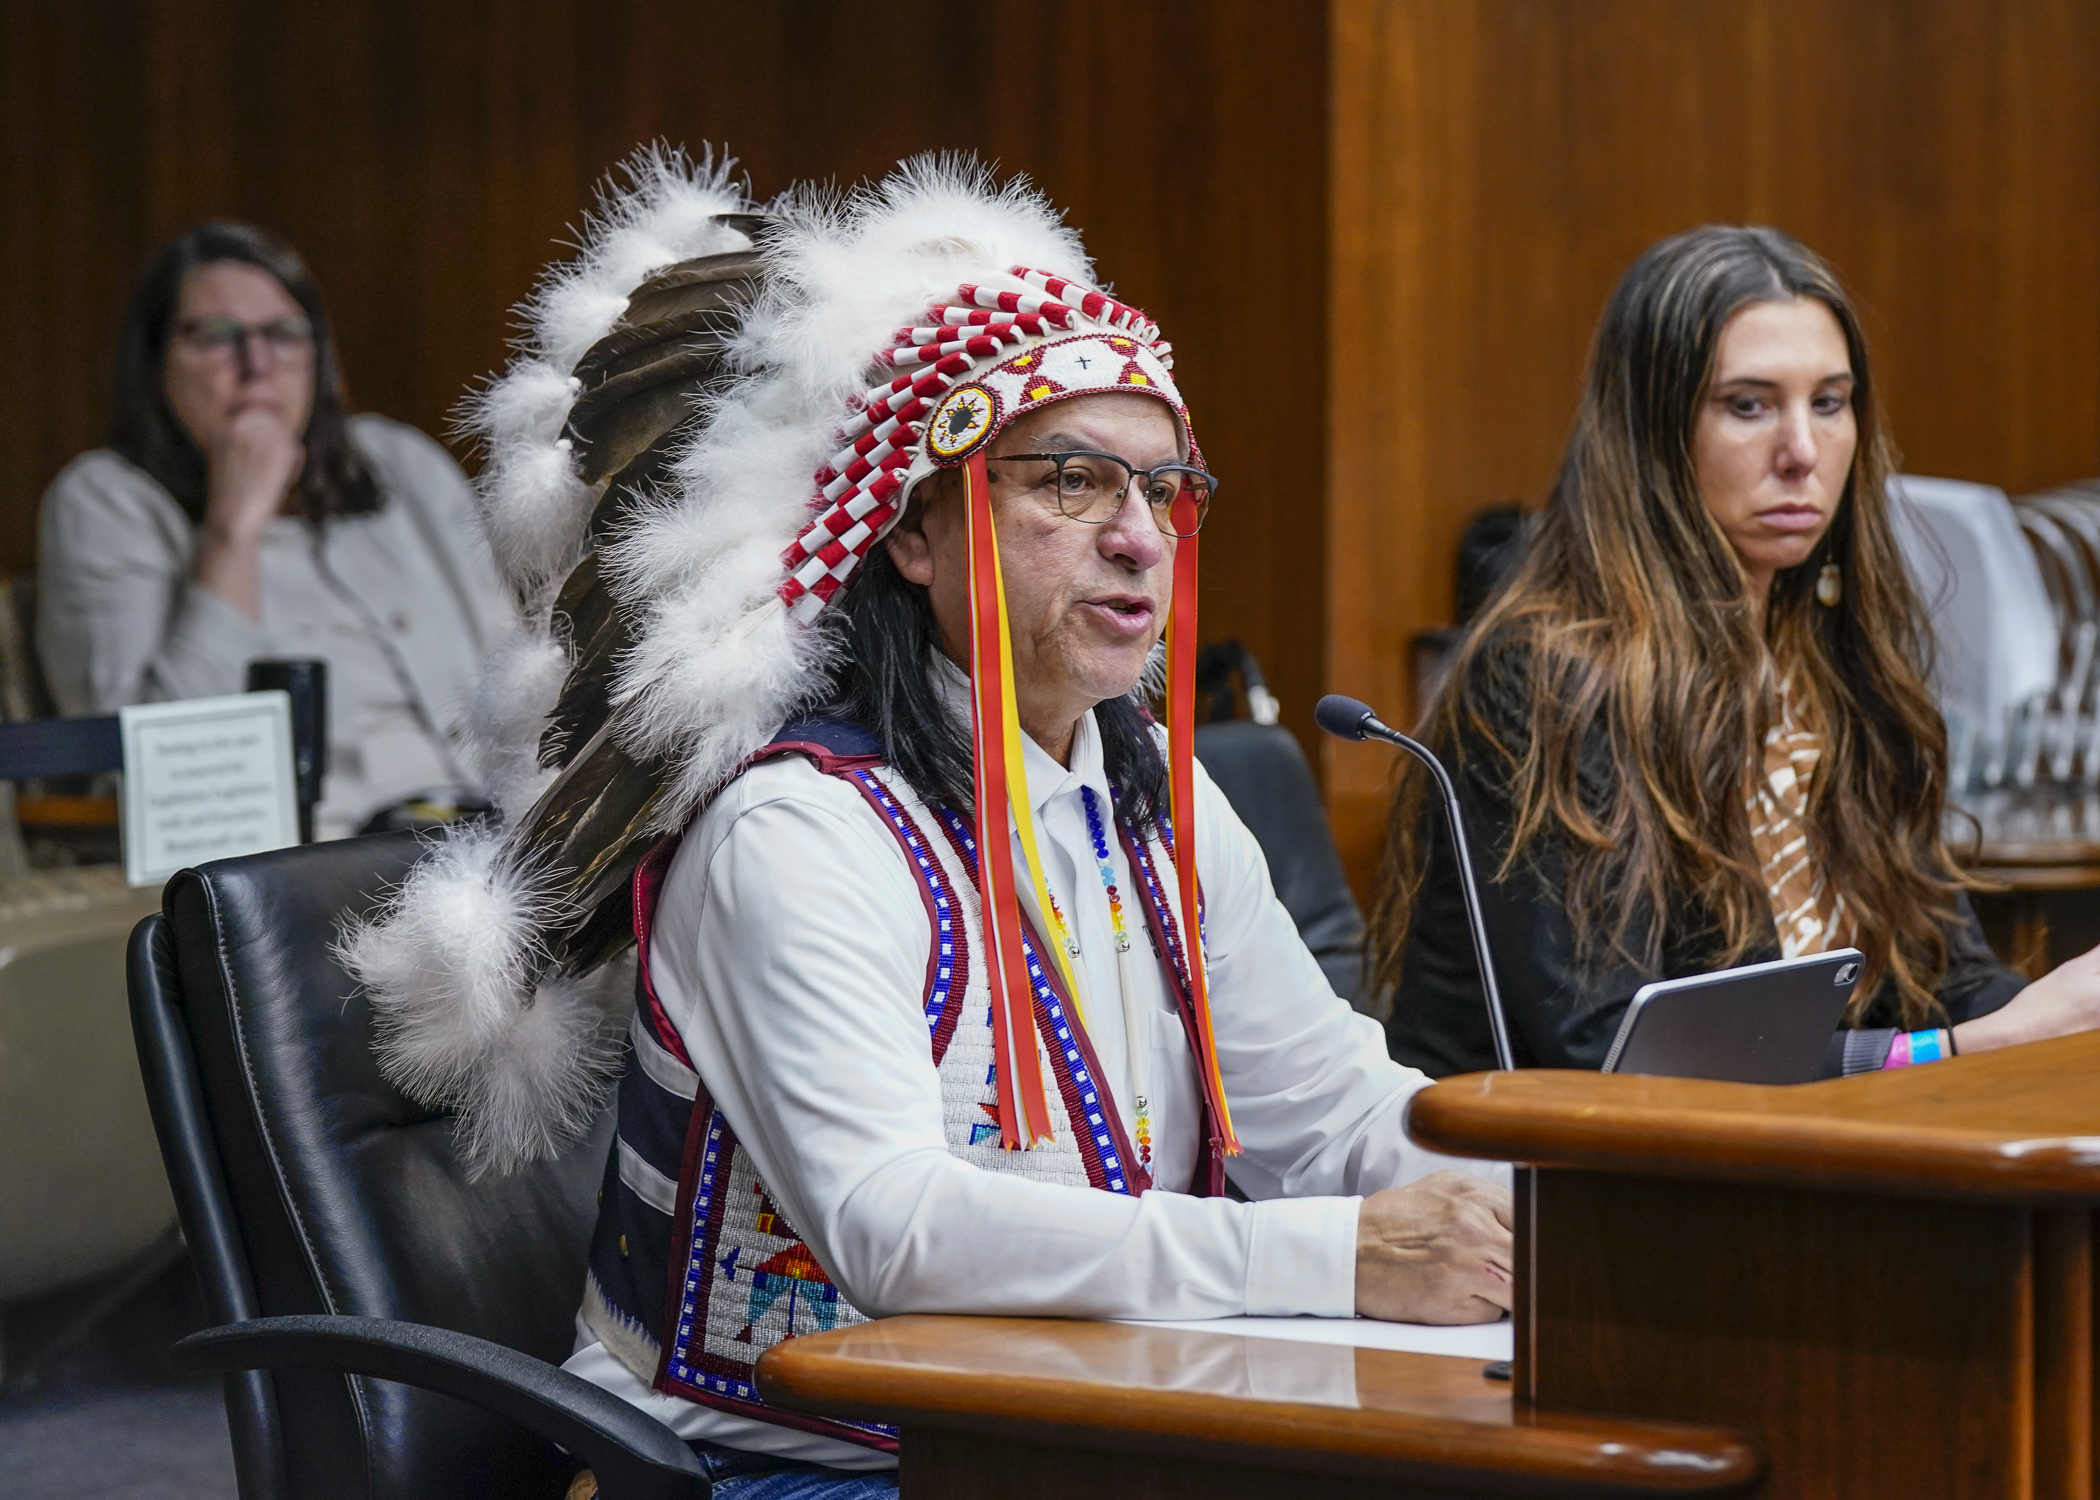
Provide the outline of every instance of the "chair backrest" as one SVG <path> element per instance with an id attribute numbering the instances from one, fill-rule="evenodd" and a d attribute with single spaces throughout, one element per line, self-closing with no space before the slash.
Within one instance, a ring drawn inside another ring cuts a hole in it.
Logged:
<path id="1" fill-rule="evenodd" d="M 1907 475 L 1890 478 L 1891 511 L 1906 563 L 1932 621 L 1935 637 L 1935 685 L 1943 710 L 1972 732 L 2001 735 L 2009 715 L 2032 695 L 2052 688 L 2058 676 L 2060 642 L 2048 590 L 2035 553 L 2023 538 L 2015 509 L 2000 490 L 1977 484 Z"/>
<path id="2" fill-rule="evenodd" d="M 329 842 L 214 863 L 176 875 L 134 939 L 131 974 L 134 1022 L 158 1132 L 211 1314 L 218 1323 L 278 1314 L 329 1313 L 412 1320 L 476 1335 L 557 1363 L 569 1354 L 610 1121 L 557 1161 L 470 1183 L 454 1152 L 451 1119 L 410 1102 L 381 1075 L 372 1052 L 373 1018 L 364 997 L 330 951 L 343 917 L 370 910 L 407 871 L 420 849 L 414 834 Z M 244 1500 L 397 1500 L 430 1495 L 559 1495 L 569 1469 L 524 1431 L 445 1397 L 362 1378 L 285 1373 L 228 1382 Z"/>
<path id="3" fill-rule="evenodd" d="M 1197 725 L 1194 752 L 1261 846 L 1278 896 L 1339 997 L 1362 1005 L 1362 917 L 1347 882 L 1309 763 L 1293 735 L 1280 725 L 1233 720 Z"/>

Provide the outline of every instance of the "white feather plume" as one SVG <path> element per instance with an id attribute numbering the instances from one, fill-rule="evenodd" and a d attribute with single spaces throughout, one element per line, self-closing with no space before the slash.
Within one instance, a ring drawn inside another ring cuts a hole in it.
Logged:
<path id="1" fill-rule="evenodd" d="M 487 456 L 477 485 L 492 551 L 513 588 L 529 594 L 568 571 L 581 557 L 593 495 L 577 475 L 574 456 L 560 434 L 576 390 L 573 373 L 584 354 L 614 328 L 636 286 L 658 269 L 688 258 L 749 248 L 749 238 L 717 217 L 752 211 L 745 193 L 730 178 L 733 159 L 705 154 L 696 161 L 681 151 L 655 146 L 640 151 L 624 165 L 625 189 L 603 188 L 597 212 L 587 218 L 576 258 L 550 268 L 519 313 L 523 329 L 518 356 L 504 375 L 464 402 L 461 428 L 483 442 Z"/>
<path id="2" fill-rule="evenodd" d="M 551 706 L 556 701 L 571 664 L 568 650 L 548 631 L 544 604 L 491 652 L 468 706 L 465 721 L 467 742 L 493 802 L 511 822 L 529 809 L 558 773 L 540 764 L 539 747 Z"/>
<path id="3" fill-rule="evenodd" d="M 849 193 L 803 190 L 768 206 L 765 285 L 728 345 L 732 379 L 709 398 L 663 492 L 635 511 L 599 563 L 635 637 L 613 677 L 614 727 L 629 752 L 680 768 L 656 818 L 663 829 L 679 827 L 822 684 L 829 633 L 796 624 L 778 599 L 786 551 L 810 518 L 814 475 L 833 453 L 853 401 L 883 375 L 872 359 L 894 333 L 966 281 L 1003 282 L 1016 264 L 1090 284 L 1092 269 L 1078 237 L 1024 180 L 1001 185 L 966 157 L 916 157 L 879 185 Z M 502 859 L 496 834 L 452 833 L 416 868 L 387 914 L 345 935 L 341 956 L 374 997 L 387 1073 L 418 1099 L 457 1109 L 460 1146 L 474 1170 L 503 1169 L 549 1154 L 588 1127 L 614 1063 L 626 991 L 615 974 L 533 982 L 536 934 L 557 916 L 531 878 Z M 493 551 L 520 596 L 535 600 L 524 633 L 494 657 L 471 720 L 500 805 L 515 820 L 547 783 L 535 751 L 568 662 L 547 624 L 553 588 L 582 555 L 591 497 L 558 439 L 574 394 L 570 376 L 579 358 L 612 327 L 638 281 L 672 260 L 745 247 L 714 215 L 749 210 L 727 180 L 729 165 L 653 149 L 628 164 L 631 187 L 604 198 L 575 261 L 551 271 L 524 310 L 527 332 L 512 368 L 470 403 L 468 425 L 488 446 L 482 498 Z"/>
<path id="4" fill-rule="evenodd" d="M 467 719 L 492 800 L 513 820 L 529 808 L 554 775 L 538 764 L 539 741 L 570 664 L 548 618 L 557 583 L 581 557 L 595 492 L 582 483 L 562 430 L 577 393 L 576 364 L 621 318 L 633 289 L 655 271 L 683 259 L 749 248 L 749 238 L 716 217 L 749 212 L 751 203 L 731 178 L 732 160 L 651 147 L 624 164 L 625 188 L 605 188 L 572 260 L 552 267 L 520 311 L 519 353 L 504 374 L 464 402 L 462 429 L 482 441 L 486 459 L 476 482 L 482 517 L 498 567 L 524 604 L 522 624 L 488 661 Z M 439 838 L 380 917 L 345 932 L 338 954 L 371 995 L 380 1028 L 380 1058 L 388 1076 L 419 1102 L 457 1111 L 459 1145 L 470 1170 L 506 1169 L 549 1154 L 589 1125 L 617 1061 L 620 1023 L 631 1000 L 631 966 L 613 965 L 583 981 L 560 977 L 534 985 L 537 926 L 556 916 L 526 874 L 503 864 L 498 833 L 455 828 Z"/>
<path id="5" fill-rule="evenodd" d="M 881 183 L 844 196 L 823 192 L 792 193 L 769 208 L 766 289 L 745 315 L 730 349 L 740 378 L 708 403 L 705 425 L 675 466 L 674 496 L 642 513 L 600 558 L 608 585 L 636 622 L 636 641 L 614 681 L 618 731 L 630 752 L 668 758 L 681 769 L 658 817 L 663 827 L 678 827 L 809 695 L 823 666 L 826 635 L 793 625 L 777 602 L 783 554 L 809 519 L 813 474 L 832 454 L 850 402 L 880 376 L 871 355 L 963 281 L 1001 278 L 1017 263 L 1087 282 L 1092 270 L 1078 236 L 1023 179 L 1000 186 L 972 159 L 923 155 Z"/>

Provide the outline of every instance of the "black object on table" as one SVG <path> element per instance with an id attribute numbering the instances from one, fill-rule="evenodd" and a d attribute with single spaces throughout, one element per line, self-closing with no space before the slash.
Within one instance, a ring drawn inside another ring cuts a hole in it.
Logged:
<path id="1" fill-rule="evenodd" d="M 313 843 L 313 816 L 328 768 L 327 662 L 320 659 L 265 659 L 252 660 L 247 669 L 246 691 L 284 690 L 289 697 L 300 842 Z"/>

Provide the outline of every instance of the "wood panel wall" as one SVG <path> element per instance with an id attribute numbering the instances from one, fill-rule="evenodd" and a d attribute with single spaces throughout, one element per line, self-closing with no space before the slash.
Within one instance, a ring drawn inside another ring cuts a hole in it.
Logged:
<path id="1" fill-rule="evenodd" d="M 1324 621 L 1315 601 L 1323 556 L 1325 8 L 1235 0 L 1170 3 L 707 3 L 703 0 L 351 0 L 288 6 L 273 0 L 27 0 L 0 8 L 0 103 L 7 141 L 0 171 L 0 278 L 13 304 L 0 323 L 0 406 L 13 430 L 0 451 L 0 571 L 32 566 L 37 497 L 55 472 L 103 431 L 107 355 L 121 298 L 152 246 L 213 215 L 251 219 L 284 231 L 313 263 L 334 311 L 356 403 L 440 432 L 467 383 L 502 364 L 508 314 L 589 200 L 593 181 L 642 142 L 727 145 L 765 195 L 803 178 L 861 179 L 920 149 L 966 149 L 1035 177 L 1083 230 L 1104 274 L 1158 318 L 1178 349 L 1205 450 L 1226 484 L 1205 542 L 1205 635 L 1239 634 L 1255 649 L 1303 733 L 1321 685 Z M 1253 307 L 1275 331 L 1255 350 L 1237 342 Z"/>
<path id="2" fill-rule="evenodd" d="M 2017 492 L 2100 472 L 2100 88 L 2100 5 L 2067 0 L 1333 0 L 1327 623 L 1330 685 L 1411 718 L 1405 648 L 1413 631 L 1451 618 L 1455 548 L 1466 518 L 1500 501 L 1542 501 L 1575 409 L 1592 327 L 1618 275 L 1648 242 L 1706 221 L 1780 225 L 1829 257 L 1863 305 L 1892 429 L 1912 471 L 1987 481 Z M 1381 835 L 1391 758 L 1375 748 L 1327 747 L 1327 793 L 1347 862 L 1361 883 Z"/>
<path id="3" fill-rule="evenodd" d="M 1177 0 L 985 4 L 526 0 L 364 0 L 292 8 L 261 0 L 28 0 L 0 8 L 0 280 L 14 295 L 0 327 L 0 570 L 32 565 L 36 496 L 69 456 L 98 440 L 114 311 L 144 254 L 173 231 L 210 214 L 249 217 L 286 231 L 312 259 L 333 302 L 358 402 L 439 431 L 465 385 L 500 364 L 508 316 L 604 171 L 639 142 L 727 143 L 763 194 L 810 175 L 856 180 L 919 148 L 969 148 L 1037 177 L 1083 228 L 1106 273 L 1159 316 L 1178 346 L 1206 447 L 1228 485 L 1206 539 L 1205 635 L 1238 634 L 1256 648 L 1302 735 L 1319 691 L 1350 690 L 1409 720 L 1404 646 L 1415 629 L 1449 619 L 1455 542 L 1466 518 L 1493 503 L 1543 498 L 1573 409 L 1592 323 L 1619 271 L 1653 238 L 1710 219 L 1780 223 L 1831 257 L 1865 305 L 1895 432 L 1914 469 L 2029 488 L 2100 471 L 2100 97 L 2100 9 L 2087 0 Z M 1381 752 L 1326 746 L 1324 768 L 1338 834 L 1358 882 L 1368 876 L 1391 763 Z"/>

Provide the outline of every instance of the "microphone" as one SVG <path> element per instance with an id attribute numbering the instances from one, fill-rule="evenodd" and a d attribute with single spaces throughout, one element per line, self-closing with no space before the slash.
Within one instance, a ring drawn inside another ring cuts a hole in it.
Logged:
<path id="1" fill-rule="evenodd" d="M 1347 741 L 1378 739 L 1409 751 L 1431 771 L 1441 788 L 1482 983 L 1497 1063 L 1502 1070 L 1514 1070 L 1505 1015 L 1496 978 L 1454 781 L 1440 759 L 1424 745 L 1381 722 L 1369 705 L 1347 696 L 1331 694 L 1321 698 L 1315 709 L 1315 721 L 1323 731 Z"/>

